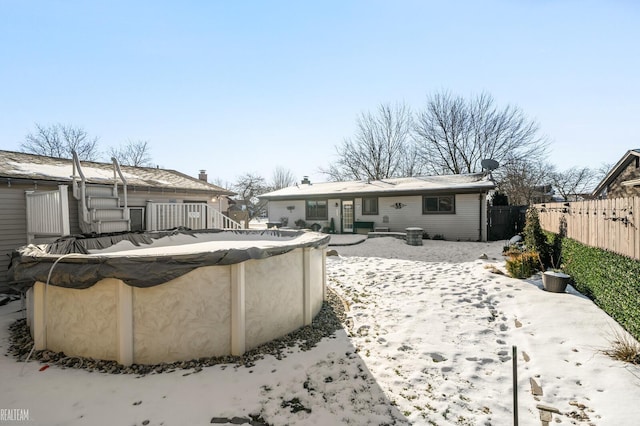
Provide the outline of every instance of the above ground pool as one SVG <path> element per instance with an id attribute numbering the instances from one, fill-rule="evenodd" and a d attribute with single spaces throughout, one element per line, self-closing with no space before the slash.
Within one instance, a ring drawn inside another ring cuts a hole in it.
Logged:
<path id="1" fill-rule="evenodd" d="M 68 237 L 51 244 L 24 247 L 14 253 L 10 270 L 13 280 L 27 286 L 27 319 L 37 350 L 46 349 L 68 355 L 118 361 L 122 364 L 152 364 L 226 355 L 238 355 L 310 323 L 321 308 L 325 295 L 325 254 L 330 236 L 312 232 L 277 230 L 251 231 L 206 230 L 162 232 L 139 234 L 133 233 L 87 238 Z"/>

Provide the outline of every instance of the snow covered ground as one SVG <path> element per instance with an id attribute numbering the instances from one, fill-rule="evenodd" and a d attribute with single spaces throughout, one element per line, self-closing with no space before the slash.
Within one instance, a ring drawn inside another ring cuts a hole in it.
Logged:
<path id="1" fill-rule="evenodd" d="M 619 326 L 588 300 L 571 289 L 565 295 L 542 291 L 540 279 L 518 280 L 491 273 L 487 265 L 503 266 L 502 243 L 473 243 L 426 241 L 423 247 L 414 247 L 392 238 L 376 238 L 355 246 L 336 247 L 340 256 L 327 259 L 328 283 L 349 305 L 347 327 L 308 352 L 292 349 L 282 361 L 268 356 L 251 368 L 221 364 L 197 372 L 185 370 L 144 376 L 103 374 L 52 366 L 40 372 L 41 363 L 18 363 L 11 357 L 0 357 L 0 424 L 26 424 L 2 420 L 3 410 L 28 409 L 29 425 L 205 425 L 218 418 L 258 416 L 273 425 L 402 424 L 431 425 L 512 425 L 512 347 L 517 346 L 519 413 L 519 425 L 541 425 L 537 403 L 552 407 L 562 414 L 553 414 L 552 424 L 635 425 L 640 417 L 640 368 L 615 361 L 603 355 Z M 0 352 L 8 348 L 8 325 L 21 316 L 19 301 L 0 307 Z M 540 396 L 532 395 L 531 378 L 543 389 Z"/>

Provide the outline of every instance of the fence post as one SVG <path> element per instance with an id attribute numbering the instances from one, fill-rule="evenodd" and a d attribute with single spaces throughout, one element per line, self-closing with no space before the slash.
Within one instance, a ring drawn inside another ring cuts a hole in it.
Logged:
<path id="1" fill-rule="evenodd" d="M 145 228 L 146 231 L 150 231 L 154 230 L 153 227 L 155 223 L 154 219 L 153 204 L 152 200 L 148 200 L 146 203 L 146 221 Z"/>
<path id="2" fill-rule="evenodd" d="M 59 190 L 60 198 L 59 196 L 60 206 L 60 228 L 62 236 L 70 235 L 69 211 L 68 194 L 68 185 L 59 185 Z"/>
<path id="3" fill-rule="evenodd" d="M 33 240 L 32 232 L 32 218 L 31 203 L 30 198 L 35 191 L 25 191 L 26 203 L 26 212 L 27 224 L 26 228 L 27 234 L 27 244 L 31 244 Z"/>

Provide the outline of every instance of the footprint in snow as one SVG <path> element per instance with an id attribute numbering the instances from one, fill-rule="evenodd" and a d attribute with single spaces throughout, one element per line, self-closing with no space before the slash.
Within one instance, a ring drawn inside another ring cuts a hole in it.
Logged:
<path id="1" fill-rule="evenodd" d="M 447 360 L 448 359 L 441 354 L 437 353 L 431 353 L 429 354 L 431 357 L 433 362 L 443 362 Z"/>

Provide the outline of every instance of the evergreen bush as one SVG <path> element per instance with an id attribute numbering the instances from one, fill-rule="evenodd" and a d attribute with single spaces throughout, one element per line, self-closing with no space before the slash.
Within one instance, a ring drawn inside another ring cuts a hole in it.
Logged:
<path id="1" fill-rule="evenodd" d="M 640 340 L 640 261 L 601 249 L 584 245 L 572 239 L 564 238 L 562 242 L 562 259 L 565 271 L 572 276 L 577 290 L 591 299 L 636 338 Z"/>
<path id="2" fill-rule="evenodd" d="M 527 211 L 525 225 L 523 232 L 525 245 L 528 251 L 532 251 L 538 253 L 540 262 L 542 267 L 546 267 L 551 266 L 551 250 L 547 240 L 547 238 L 541 227 L 537 209 L 531 206 Z"/>

